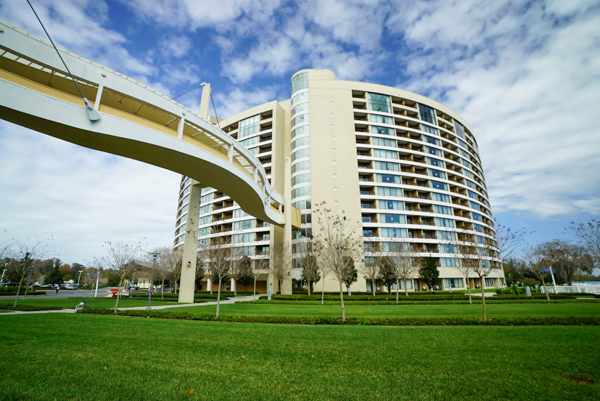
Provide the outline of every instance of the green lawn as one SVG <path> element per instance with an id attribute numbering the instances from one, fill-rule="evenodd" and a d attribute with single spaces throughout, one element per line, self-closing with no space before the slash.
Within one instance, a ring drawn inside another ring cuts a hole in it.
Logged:
<path id="1" fill-rule="evenodd" d="M 45 306 L 59 308 L 68 308 L 73 309 L 80 302 L 86 300 L 86 307 L 109 308 L 115 306 L 116 298 L 70 298 L 68 299 L 32 299 L 18 300 L 18 305 L 28 305 Z M 147 299 L 142 300 L 138 299 L 121 298 L 119 301 L 119 307 L 126 307 L 147 306 Z M 157 301 L 153 297 L 151 305 L 173 305 L 173 302 L 160 301 L 159 297 Z M 12 306 L 15 300 L 5 299 L 1 299 L 0 304 L 8 304 Z"/>
<path id="2" fill-rule="evenodd" d="M 400 327 L 268 325 L 140 319 L 110 316 L 45 314 L 2 316 L 0 335 L 0 399 L 49 400 L 59 399 L 86 400 L 142 399 L 161 400 L 325 400 L 407 399 L 416 400 L 546 400 L 550 399 L 597 400 L 600 396 L 600 361 L 597 350 L 600 343 L 600 327 Z"/>
<path id="3" fill-rule="evenodd" d="M 457 304 L 431 305 L 426 304 L 418 305 L 393 305 L 346 305 L 346 317 L 415 317 L 450 316 L 477 317 L 482 315 L 482 305 Z M 533 304 L 487 304 L 488 317 L 547 316 L 562 316 L 569 315 L 582 316 L 600 316 L 600 303 L 553 303 L 547 304 L 535 303 Z M 341 305 L 320 305 L 266 304 L 239 303 L 220 305 L 220 313 L 224 315 L 254 315 L 275 316 L 279 315 L 292 316 L 341 316 Z M 215 313 L 216 306 L 208 305 L 165 309 L 165 311 L 181 311 L 199 313 Z"/>

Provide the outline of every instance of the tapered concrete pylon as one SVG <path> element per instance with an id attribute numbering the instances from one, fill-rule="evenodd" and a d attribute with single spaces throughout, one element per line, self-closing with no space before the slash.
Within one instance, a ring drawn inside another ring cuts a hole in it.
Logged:
<path id="1" fill-rule="evenodd" d="M 199 217 L 199 211 L 201 188 L 200 184 L 196 181 L 192 180 L 189 196 L 189 205 L 186 223 L 186 228 L 183 253 L 182 258 L 182 266 L 180 284 L 180 290 L 178 302 L 183 303 L 193 303 L 194 299 L 197 252 L 198 221 Z"/>

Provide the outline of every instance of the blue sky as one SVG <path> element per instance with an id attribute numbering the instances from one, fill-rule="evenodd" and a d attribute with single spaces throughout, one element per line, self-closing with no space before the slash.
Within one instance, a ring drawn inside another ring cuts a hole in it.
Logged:
<path id="1" fill-rule="evenodd" d="M 493 210 L 499 223 L 535 232 L 527 237 L 530 244 L 561 237 L 571 221 L 584 222 L 600 216 L 600 132 L 597 121 L 600 105 L 600 2 L 587 0 L 509 1 L 444 0 L 434 1 L 316 0 L 289 2 L 274 0 L 178 0 L 31 0 L 57 45 L 114 69 L 173 97 L 202 82 L 211 83 L 219 117 L 225 117 L 257 104 L 289 98 L 289 77 L 301 68 L 331 68 L 340 79 L 358 80 L 399 87 L 431 97 L 449 106 L 469 121 L 479 143 Z M 145 237 L 150 247 L 172 244 L 179 175 L 137 162 L 88 150 L 0 121 L 0 228 L 20 237 L 54 235 L 48 255 L 79 263 L 101 255 L 103 240 L 138 241 Z M 37 36 L 45 38 L 25 0 L 0 0 L 0 18 Z M 200 90 L 177 99 L 192 109 L 199 108 Z"/>

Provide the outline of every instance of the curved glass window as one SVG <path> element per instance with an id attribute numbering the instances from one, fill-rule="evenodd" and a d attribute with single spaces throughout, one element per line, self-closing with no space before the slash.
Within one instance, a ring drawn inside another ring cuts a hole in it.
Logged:
<path id="1" fill-rule="evenodd" d="M 308 100 L 309 97 L 308 92 L 303 92 L 292 97 L 291 101 L 292 105 L 294 105 L 302 101 Z"/>
<path id="2" fill-rule="evenodd" d="M 429 175 L 434 177 L 442 179 L 446 179 L 446 173 L 438 170 L 432 169 L 430 167 L 429 171 Z"/>
<path id="3" fill-rule="evenodd" d="M 299 163 L 292 165 L 291 169 L 293 174 L 294 172 L 305 170 L 310 170 L 310 160 L 306 160 L 308 161 L 297 162 Z"/>
<path id="4" fill-rule="evenodd" d="M 462 124 L 455 120 L 455 124 L 456 132 L 457 135 L 464 140 L 465 139 L 465 133 L 464 128 Z"/>
<path id="5" fill-rule="evenodd" d="M 234 222 L 234 230 L 241 230 L 255 228 L 256 224 L 256 220 L 254 219 L 250 219 L 252 220 L 247 220 Z"/>
<path id="6" fill-rule="evenodd" d="M 389 183 L 400 184 L 401 182 L 401 177 L 399 176 L 387 174 L 377 174 L 377 182 Z"/>
<path id="7" fill-rule="evenodd" d="M 438 136 L 439 136 L 439 130 L 436 128 L 434 128 L 424 124 L 421 124 L 421 127 L 422 131 Z"/>
<path id="8" fill-rule="evenodd" d="M 369 93 L 369 106 L 371 110 L 376 111 L 388 113 L 392 112 L 390 96 L 371 93 Z"/>
<path id="9" fill-rule="evenodd" d="M 298 147 L 311 144 L 310 143 L 310 141 L 309 137 L 302 137 L 304 138 L 300 138 L 292 142 L 291 147 L 292 151 L 293 150 L 297 147 Z"/>
<path id="10" fill-rule="evenodd" d="M 394 135 L 394 130 L 386 127 L 374 126 L 375 125 L 371 126 L 371 132 L 376 134 L 389 135 Z"/>
<path id="11" fill-rule="evenodd" d="M 444 267 L 460 267 L 460 260 L 457 258 L 441 258 L 441 266 Z"/>
<path id="12" fill-rule="evenodd" d="M 308 111 L 309 107 L 309 104 L 307 103 L 301 103 L 303 104 L 299 104 L 291 109 L 291 116 L 293 116 L 297 113 L 303 112 L 304 111 Z"/>
<path id="13" fill-rule="evenodd" d="M 453 253 L 451 254 L 457 253 L 457 250 L 455 246 L 451 244 L 441 244 L 439 245 L 440 251 L 440 253 Z"/>
<path id="14" fill-rule="evenodd" d="M 423 135 L 424 138 L 426 142 L 437 146 L 440 146 L 440 142 L 439 139 L 427 135 Z"/>
<path id="15" fill-rule="evenodd" d="M 258 115 L 242 120 L 240 123 L 239 135 L 238 138 L 242 138 L 259 132 L 259 116 Z"/>
<path id="16" fill-rule="evenodd" d="M 386 116 L 384 116 L 372 114 L 370 116 L 370 121 L 375 122 L 393 125 L 395 123 L 394 122 L 393 118 Z"/>
<path id="17" fill-rule="evenodd" d="M 292 78 L 291 82 L 292 90 L 292 94 L 302 89 L 308 88 L 308 75 L 307 71 L 302 73 L 298 74 Z"/>
<path id="18" fill-rule="evenodd" d="M 381 162 L 377 161 L 375 163 L 375 169 L 380 170 L 396 171 L 400 171 L 398 163 Z"/>
<path id="19" fill-rule="evenodd" d="M 292 198 L 297 198 L 303 196 L 310 196 L 311 194 L 311 190 L 310 186 L 306 186 L 308 187 L 303 187 L 295 189 L 292 192 Z"/>
<path id="20" fill-rule="evenodd" d="M 422 104 L 419 104 L 419 109 L 421 117 L 421 120 L 425 121 L 432 124 L 436 124 L 435 111 L 430 107 L 426 106 Z"/>
<path id="21" fill-rule="evenodd" d="M 247 216 L 251 216 L 249 214 L 245 212 L 241 209 L 237 209 L 235 210 L 234 211 L 234 218 L 238 218 Z"/>
<path id="22" fill-rule="evenodd" d="M 392 214 L 381 214 L 381 222 L 386 223 L 405 224 L 406 222 L 405 217 L 404 215 Z"/>
<path id="23" fill-rule="evenodd" d="M 293 177 L 292 180 L 292 186 L 293 186 L 304 183 L 310 182 L 310 173 L 305 173 L 307 174 L 301 174 Z"/>
<path id="24" fill-rule="evenodd" d="M 291 132 L 291 138 L 293 139 L 294 137 L 309 133 L 309 126 L 304 126 L 296 128 Z"/>
<path id="25" fill-rule="evenodd" d="M 304 149 L 301 149 L 295 152 L 291 155 L 291 160 L 294 161 L 297 159 L 310 156 L 310 149 L 308 148 Z"/>
<path id="26" fill-rule="evenodd" d="M 457 239 L 456 234 L 455 232 L 447 231 L 437 231 L 438 235 L 438 238 L 444 240 L 455 240 Z"/>
<path id="27" fill-rule="evenodd" d="M 380 209 L 393 210 L 404 210 L 404 204 L 402 201 L 384 200 L 379 200 L 379 207 Z"/>
<path id="28" fill-rule="evenodd" d="M 441 218 L 436 218 L 436 225 L 440 227 L 448 227 L 453 228 L 455 227 L 454 222 L 455 221 L 451 219 Z"/>
<path id="29" fill-rule="evenodd" d="M 294 126 L 309 121 L 309 115 L 307 112 L 306 114 L 302 114 L 296 117 L 291 120 L 291 126 Z"/>
<path id="30" fill-rule="evenodd" d="M 448 190 L 447 184 L 440 182 L 431 180 L 432 187 L 436 189 L 444 190 Z"/>
<path id="31" fill-rule="evenodd" d="M 375 149 L 374 152 L 374 156 L 376 157 L 392 159 L 398 159 L 398 152 L 394 151 L 387 150 Z"/>
<path id="32" fill-rule="evenodd" d="M 432 196 L 434 201 L 444 202 L 449 203 L 451 203 L 451 199 L 449 195 L 439 193 L 435 192 L 432 192 Z"/>
<path id="33" fill-rule="evenodd" d="M 428 164 L 444 168 L 445 166 L 444 162 L 441 160 L 429 157 L 427 157 L 427 160 Z"/>
<path id="34" fill-rule="evenodd" d="M 401 197 L 403 196 L 402 189 L 398 188 L 382 187 L 377 187 L 377 191 L 378 195 L 383 196 L 392 196 Z"/>
<path id="35" fill-rule="evenodd" d="M 244 140 L 239 141 L 239 142 L 242 146 L 247 147 L 258 143 L 259 141 L 259 136 L 257 136 Z"/>
<path id="36" fill-rule="evenodd" d="M 407 229 L 403 228 L 382 227 L 381 230 L 381 236 L 383 237 L 398 238 L 405 238 L 408 236 L 407 233 Z"/>
<path id="37" fill-rule="evenodd" d="M 447 206 L 434 205 L 435 214 L 436 213 L 440 214 L 453 215 L 453 213 L 452 208 L 451 208 Z"/>
<path id="38" fill-rule="evenodd" d="M 427 147 L 426 145 L 425 150 L 426 152 L 433 155 L 440 156 L 440 157 L 443 156 L 442 151 L 438 149 L 431 147 Z"/>
<path id="39" fill-rule="evenodd" d="M 382 138 L 373 137 L 373 143 L 374 145 L 390 147 L 397 147 L 397 143 L 396 141 L 392 139 L 388 139 Z"/>

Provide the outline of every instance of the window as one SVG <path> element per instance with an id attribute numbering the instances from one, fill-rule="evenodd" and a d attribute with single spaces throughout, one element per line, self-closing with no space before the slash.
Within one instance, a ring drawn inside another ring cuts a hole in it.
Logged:
<path id="1" fill-rule="evenodd" d="M 468 146 L 466 142 L 460 139 L 458 139 L 458 142 L 459 146 L 463 147 L 463 148 L 468 150 Z"/>
<path id="2" fill-rule="evenodd" d="M 438 238 L 444 240 L 456 240 L 456 234 L 455 232 L 445 231 L 438 231 Z"/>
<path id="3" fill-rule="evenodd" d="M 413 289 L 413 280 L 411 279 L 407 279 L 406 281 L 406 285 L 407 289 Z M 398 280 L 400 285 L 400 289 L 402 290 L 406 289 L 404 287 L 404 280 Z"/>
<path id="4" fill-rule="evenodd" d="M 430 147 L 425 146 L 425 151 L 430 154 L 442 157 L 443 155 L 441 151 L 441 150 Z"/>
<path id="5" fill-rule="evenodd" d="M 476 235 L 477 242 L 480 244 L 481 244 L 485 245 L 486 243 L 486 238 L 482 236 L 478 235 Z"/>
<path id="6" fill-rule="evenodd" d="M 394 130 L 390 128 L 377 126 L 373 125 L 372 127 L 371 125 L 371 132 L 376 134 L 389 135 L 394 135 Z"/>
<path id="7" fill-rule="evenodd" d="M 440 253 L 449 253 L 453 254 L 457 253 L 456 247 L 454 245 L 448 244 L 441 244 L 439 245 L 440 249 Z"/>
<path id="8" fill-rule="evenodd" d="M 397 145 L 396 141 L 392 139 L 388 139 L 382 138 L 373 137 L 373 144 L 378 146 L 397 147 Z"/>
<path id="9" fill-rule="evenodd" d="M 394 151 L 387 150 L 375 149 L 374 152 L 374 156 L 376 157 L 392 159 L 398 159 L 398 152 Z"/>
<path id="10" fill-rule="evenodd" d="M 378 195 L 383 196 L 392 196 L 401 197 L 403 196 L 402 191 L 403 190 L 399 188 L 381 187 L 377 187 L 377 191 Z"/>
<path id="11" fill-rule="evenodd" d="M 373 230 L 371 229 L 363 229 L 363 236 L 366 237 L 373 237 Z"/>
<path id="12" fill-rule="evenodd" d="M 438 136 L 439 136 L 439 132 L 437 128 L 434 128 L 424 124 L 421 124 L 421 127 L 422 131 Z"/>
<path id="13" fill-rule="evenodd" d="M 470 158 L 470 154 L 462 149 L 459 149 L 459 151 L 460 155 L 468 160 Z"/>
<path id="14" fill-rule="evenodd" d="M 253 242 L 255 239 L 255 233 L 246 233 L 242 234 L 234 234 L 233 237 L 233 242 L 236 243 Z"/>
<path id="15" fill-rule="evenodd" d="M 445 218 L 436 218 L 436 225 L 442 227 L 449 227 L 453 228 L 455 227 L 454 222 L 454 220 Z"/>
<path id="16" fill-rule="evenodd" d="M 374 251 L 374 247 L 373 243 L 364 243 L 363 247 L 365 252 L 372 252 Z"/>
<path id="17" fill-rule="evenodd" d="M 211 193 L 212 194 L 205 195 L 201 197 L 200 202 L 201 204 L 206 203 L 213 199 L 213 194 Z"/>
<path id="18" fill-rule="evenodd" d="M 463 173 L 465 176 L 471 178 L 473 180 L 475 179 L 474 174 L 472 172 L 465 170 L 464 169 Z"/>
<path id="19" fill-rule="evenodd" d="M 371 114 L 370 117 L 370 121 L 375 122 L 393 125 L 394 123 L 393 119 L 390 117 L 378 115 Z"/>
<path id="20" fill-rule="evenodd" d="M 293 177 L 292 180 L 292 186 L 299 184 L 310 182 L 310 173 L 304 173 L 306 174 L 301 174 Z"/>
<path id="21" fill-rule="evenodd" d="M 211 217 L 209 216 L 206 216 L 199 218 L 198 223 L 199 226 L 206 225 L 210 223 Z"/>
<path id="22" fill-rule="evenodd" d="M 428 164 L 436 166 L 443 168 L 445 167 L 444 162 L 441 160 L 429 157 L 427 158 Z"/>
<path id="23" fill-rule="evenodd" d="M 298 150 L 291 155 L 291 160 L 294 161 L 301 158 L 308 157 L 310 156 L 310 149 L 308 148 L 304 148 L 306 149 L 302 149 Z"/>
<path id="24" fill-rule="evenodd" d="M 446 206 L 434 205 L 435 214 L 436 213 L 440 214 L 453 215 L 453 213 L 452 208 Z"/>
<path id="25" fill-rule="evenodd" d="M 431 144 L 439 146 L 440 144 L 440 143 L 439 139 L 431 137 L 432 136 L 423 135 L 426 142 Z"/>
<path id="26" fill-rule="evenodd" d="M 479 232 L 484 233 L 484 229 L 483 226 L 482 226 L 478 224 L 474 224 L 474 227 L 475 231 Z"/>
<path id="27" fill-rule="evenodd" d="M 463 279 L 461 278 L 448 278 L 444 279 L 444 286 L 447 288 L 459 288 L 463 287 Z"/>
<path id="28" fill-rule="evenodd" d="M 311 190 L 310 186 L 305 186 L 307 187 L 303 187 L 295 189 L 292 192 L 292 197 L 293 199 L 298 197 L 305 196 L 310 196 L 311 194 Z"/>
<path id="29" fill-rule="evenodd" d="M 298 201 L 293 203 L 293 206 L 300 210 L 312 209 L 311 208 L 311 201 L 309 200 L 301 200 L 303 201 Z"/>
<path id="30" fill-rule="evenodd" d="M 214 189 L 210 187 L 204 187 L 206 188 L 202 188 L 201 193 L 202 194 L 204 194 Z"/>
<path id="31" fill-rule="evenodd" d="M 312 215 L 310 214 L 302 214 L 301 217 L 301 224 L 311 224 L 312 222 Z"/>
<path id="32" fill-rule="evenodd" d="M 254 137 L 244 140 L 239 141 L 239 142 L 242 146 L 247 147 L 258 143 L 259 139 L 259 136 L 254 136 Z"/>
<path id="33" fill-rule="evenodd" d="M 444 267 L 460 267 L 460 262 L 458 258 L 441 258 L 441 266 Z"/>
<path id="34" fill-rule="evenodd" d="M 466 161 L 466 160 L 461 158 L 461 161 L 462 165 L 472 170 L 473 168 L 470 162 Z"/>
<path id="35" fill-rule="evenodd" d="M 409 250 L 409 244 L 405 242 L 382 242 L 382 248 L 383 252 L 392 252 L 400 250 L 407 251 Z"/>
<path id="36" fill-rule="evenodd" d="M 364 216 L 363 214 L 362 218 L 362 222 L 365 222 L 370 223 L 372 221 L 372 217 L 370 216 Z"/>
<path id="37" fill-rule="evenodd" d="M 199 237 L 209 235 L 210 233 L 210 228 L 208 227 L 203 227 L 205 228 L 200 228 L 198 231 L 198 235 Z"/>
<path id="38" fill-rule="evenodd" d="M 436 124 L 436 122 L 435 113 L 433 109 L 429 107 L 422 104 L 419 104 L 419 108 L 421 117 L 421 120 L 425 121 L 432 124 Z"/>
<path id="39" fill-rule="evenodd" d="M 362 202 L 361 204 L 361 208 L 365 209 L 369 209 L 371 208 L 371 204 L 370 203 Z"/>
<path id="40" fill-rule="evenodd" d="M 247 216 L 251 216 L 249 214 L 245 212 L 241 209 L 237 209 L 235 210 L 234 211 L 234 218 L 238 218 Z"/>
<path id="41" fill-rule="evenodd" d="M 234 228 L 233 228 L 235 231 L 240 230 L 255 228 L 256 222 L 256 220 L 252 219 L 251 220 L 247 220 L 234 222 Z"/>
<path id="42" fill-rule="evenodd" d="M 468 196 L 474 199 L 478 200 L 478 196 L 475 192 L 468 190 Z"/>
<path id="43" fill-rule="evenodd" d="M 404 224 L 405 224 L 405 218 L 403 215 L 391 214 L 381 214 L 381 221 L 385 223 Z"/>
<path id="44" fill-rule="evenodd" d="M 449 203 L 451 203 L 451 199 L 449 195 L 439 193 L 435 192 L 432 192 L 432 196 L 434 201 L 444 202 Z"/>
<path id="45" fill-rule="evenodd" d="M 310 114 L 307 113 L 299 115 L 291 120 L 291 125 L 292 127 L 299 124 L 307 122 L 309 122 L 309 115 Z"/>
<path id="46" fill-rule="evenodd" d="M 400 176 L 385 174 L 377 174 L 377 182 L 400 184 L 401 182 L 401 178 Z"/>
<path id="47" fill-rule="evenodd" d="M 472 213 L 474 212 L 470 213 L 472 214 L 472 218 L 475 220 L 482 222 L 482 216 L 480 214 L 476 213 Z"/>
<path id="48" fill-rule="evenodd" d="M 492 287 L 494 286 L 494 282 L 492 278 L 485 278 L 485 283 L 486 287 Z"/>
<path id="49" fill-rule="evenodd" d="M 382 234 L 381 235 L 382 237 L 399 238 L 406 238 L 407 236 L 407 229 L 403 228 L 399 228 L 383 227 L 381 230 Z"/>
<path id="50" fill-rule="evenodd" d="M 293 141 L 291 145 L 291 149 L 294 150 L 295 148 L 307 145 L 311 144 L 310 143 L 310 138 L 308 137 L 303 137 L 301 138 L 296 139 L 298 140 Z"/>
<path id="51" fill-rule="evenodd" d="M 380 209 L 393 210 L 404 210 L 404 205 L 402 201 L 384 200 L 379 200 L 379 203 Z"/>
<path id="52" fill-rule="evenodd" d="M 309 109 L 309 103 L 302 103 L 293 107 L 291 111 L 291 115 L 292 117 L 296 114 L 304 111 L 308 111 Z"/>
<path id="53" fill-rule="evenodd" d="M 252 117 L 245 119 L 240 122 L 240 126 L 238 138 L 240 139 L 251 135 L 259 132 L 259 116 L 257 115 Z"/>
<path id="54" fill-rule="evenodd" d="M 308 100 L 309 96 L 308 97 L 308 92 L 303 92 L 292 97 L 291 101 L 292 105 L 294 105 L 302 101 Z"/>
<path id="55" fill-rule="evenodd" d="M 465 133 L 463 125 L 459 123 L 459 122 L 455 120 L 455 124 L 456 132 L 459 137 L 463 139 L 465 139 Z"/>
<path id="56" fill-rule="evenodd" d="M 306 161 L 302 161 L 297 163 L 293 165 L 291 169 L 292 173 L 305 170 L 310 170 L 310 161 L 308 160 Z"/>
<path id="57" fill-rule="evenodd" d="M 292 90 L 292 94 L 302 89 L 304 89 L 308 88 L 308 75 L 307 71 L 302 73 L 298 74 L 292 78 L 291 82 Z"/>
<path id="58" fill-rule="evenodd" d="M 305 126 L 303 126 L 293 129 L 291 133 L 291 137 L 292 139 L 298 136 L 304 135 L 309 133 L 309 126 L 307 125 Z"/>
<path id="59" fill-rule="evenodd" d="M 182 200 L 181 202 L 182 204 L 187 203 L 189 199 L 189 195 L 186 195 Z"/>
<path id="60" fill-rule="evenodd" d="M 371 110 L 380 112 L 391 113 L 391 101 L 389 96 L 381 95 L 379 94 L 369 93 L 369 105 Z"/>
<path id="61" fill-rule="evenodd" d="M 473 188 L 471 189 L 476 189 L 476 187 L 475 183 L 469 180 L 465 180 L 468 187 Z"/>
<path id="62" fill-rule="evenodd" d="M 435 181 L 431 180 L 432 187 L 436 189 L 443 190 L 448 190 L 447 184 L 437 181 Z"/>
<path id="63" fill-rule="evenodd" d="M 376 161 L 375 164 L 375 169 L 380 170 L 395 171 L 399 171 L 399 164 L 397 163 L 382 162 Z"/>
<path id="64" fill-rule="evenodd" d="M 447 173 L 437 170 L 433 169 L 429 169 L 429 175 L 438 178 L 443 179 L 447 179 L 446 174 Z"/>

